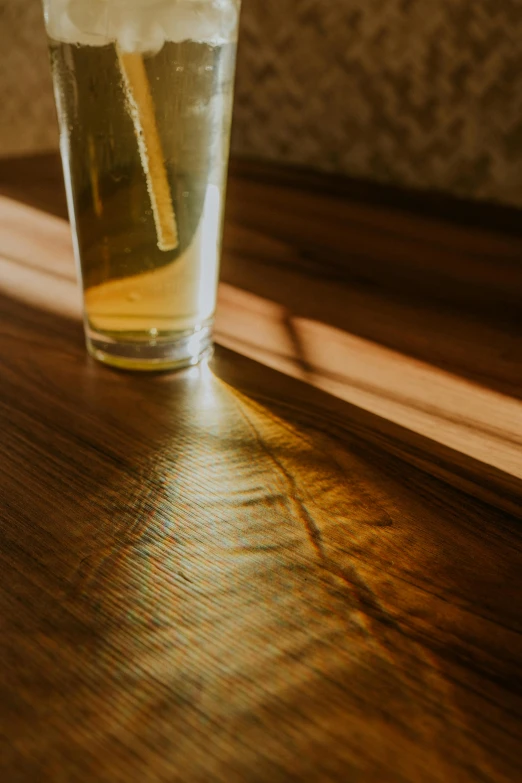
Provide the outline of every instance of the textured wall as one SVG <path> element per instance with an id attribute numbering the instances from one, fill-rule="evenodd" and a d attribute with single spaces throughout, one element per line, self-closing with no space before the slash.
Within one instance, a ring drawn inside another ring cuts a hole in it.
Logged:
<path id="1" fill-rule="evenodd" d="M 246 0 L 237 101 L 235 148 L 240 152 L 295 162 L 373 179 L 447 190 L 460 194 L 510 201 L 522 206 L 522 0 Z"/>
<path id="2" fill-rule="evenodd" d="M 446 190 L 461 195 L 493 199 L 522 205 L 522 0 L 244 0 L 243 31 L 239 65 L 234 148 L 240 154 L 290 162 L 408 186 Z M 0 0 L 0 89 L 7 96 L 0 139 L 4 151 L 50 146 L 55 139 L 38 0 Z M 22 91 L 15 86 L 14 73 L 23 85 Z"/>
<path id="3" fill-rule="evenodd" d="M 43 26 L 42 0 L 0 0 L 0 101 L 2 108 L 0 112 L 0 156 L 47 149 L 57 145 L 56 119 L 54 108 L 45 34 Z"/>

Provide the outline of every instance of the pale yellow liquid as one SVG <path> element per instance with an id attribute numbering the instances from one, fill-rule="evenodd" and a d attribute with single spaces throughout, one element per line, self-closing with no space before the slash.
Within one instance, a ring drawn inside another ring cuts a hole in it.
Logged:
<path id="1" fill-rule="evenodd" d="M 175 249 L 160 250 L 150 188 L 139 147 L 136 127 L 115 46 L 94 47 L 52 42 L 51 56 L 61 133 L 61 141 L 70 211 L 84 291 L 87 332 L 115 341 L 144 342 L 167 340 L 209 324 L 215 308 L 229 139 L 236 44 L 218 46 L 189 41 L 180 43 L 166 43 L 158 53 L 144 58 L 179 242 Z"/>

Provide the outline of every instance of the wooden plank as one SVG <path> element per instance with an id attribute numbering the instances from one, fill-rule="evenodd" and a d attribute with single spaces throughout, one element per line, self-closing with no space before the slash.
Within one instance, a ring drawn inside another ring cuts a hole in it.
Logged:
<path id="1" fill-rule="evenodd" d="M 351 296 L 352 333 L 335 318 L 352 283 L 330 299 L 331 322 L 310 315 L 319 274 L 301 274 L 265 251 L 282 241 L 267 228 L 242 267 L 233 225 L 228 234 L 219 328 L 222 341 L 248 337 L 236 352 L 219 347 L 210 369 L 146 377 L 112 371 L 87 358 L 74 292 L 66 224 L 23 206 L 4 203 L 0 228 L 0 507 L 0 640 L 3 779 L 14 783 L 38 780 L 114 783 L 134 781 L 343 781 L 510 782 L 520 778 L 522 535 L 516 513 L 520 486 L 509 460 L 508 415 L 516 401 L 515 359 L 483 364 L 480 384 L 463 344 L 472 345 L 473 328 L 445 361 L 452 325 L 436 347 L 409 331 L 411 323 L 420 324 L 421 301 L 410 314 L 402 298 L 383 321 L 390 326 L 387 340 L 377 341 L 375 321 L 364 327 L 364 307 L 375 314 L 386 296 L 361 284 Z M 458 391 L 469 388 L 469 429 L 477 437 L 479 460 L 464 453 L 415 431 L 415 415 L 402 427 L 395 422 L 389 391 L 414 405 L 438 392 L 427 413 L 443 428 L 463 414 Z M 360 389 L 364 377 L 383 407 L 379 414 L 321 386 L 331 369 L 325 345 L 351 352 L 343 373 L 343 389 Z M 310 323 L 342 332 L 341 346 L 320 336 L 320 350 L 301 350 Z M 508 322 L 476 318 L 498 346 L 515 335 Z M 505 470 L 488 463 L 482 439 L 501 444 Z M 431 340 L 440 324 L 428 297 L 426 327 Z M 292 310 L 291 286 L 302 285 L 302 309 Z M 12 209 L 24 230 L 17 247 Z M 462 325 L 470 315 L 465 309 L 453 316 Z"/>
<path id="2" fill-rule="evenodd" d="M 337 258 L 337 246 L 350 247 L 352 211 L 365 212 L 363 207 L 289 187 L 265 191 L 265 183 L 232 181 L 216 336 L 220 344 L 299 379 L 456 452 L 455 463 L 463 455 L 483 464 L 474 484 L 479 496 L 513 510 L 512 492 L 518 495 L 518 484 L 508 478 L 522 479 L 522 394 L 521 345 L 518 308 L 509 304 L 522 276 L 522 264 L 517 266 L 518 240 L 503 235 L 482 233 L 406 215 L 396 219 L 395 235 L 405 244 L 410 236 L 414 244 L 400 263 L 409 271 L 409 283 L 398 290 L 389 284 L 391 259 L 383 253 L 378 257 L 382 276 L 378 286 L 359 277 L 348 252 L 343 266 Z M 80 317 L 80 304 L 75 286 L 69 229 L 65 222 L 5 196 L 2 202 L 0 261 L 4 289 L 36 305 Z M 445 275 L 448 245 L 463 258 L 458 277 L 452 280 L 450 301 L 441 304 L 440 295 L 430 295 L 430 283 Z M 387 210 L 365 210 L 366 235 L 373 235 L 385 224 L 391 233 L 394 223 Z M 305 254 L 306 232 L 320 203 L 322 243 L 314 245 L 316 255 Z M 422 236 L 432 249 L 434 270 L 431 276 L 415 268 L 417 254 L 422 254 Z M 328 216 L 341 229 L 333 242 Z M 497 272 L 503 265 L 508 272 L 504 280 Z M 493 297 L 492 281 L 496 275 L 498 290 Z M 447 481 L 458 474 L 445 471 Z M 265 220 L 265 227 L 250 228 Z M 257 204 L 265 204 L 262 217 Z M 465 285 L 466 274 L 474 285 Z M 32 232 L 23 231 L 29 221 Z M 457 296 L 464 289 L 464 302 Z"/>

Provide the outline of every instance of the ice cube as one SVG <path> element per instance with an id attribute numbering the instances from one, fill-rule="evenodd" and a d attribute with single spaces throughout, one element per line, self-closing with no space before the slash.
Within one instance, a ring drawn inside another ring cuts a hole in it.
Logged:
<path id="1" fill-rule="evenodd" d="M 106 39 L 110 37 L 110 29 L 111 25 L 110 14 L 111 9 L 109 3 L 104 0 L 89 0 L 88 3 L 83 0 L 69 0 L 66 12 L 74 26 L 85 34 Z"/>
<path id="2" fill-rule="evenodd" d="M 219 44 L 233 39 L 236 31 L 239 0 L 44 0 L 47 29 L 51 38 L 65 42 L 92 45 L 102 45 L 117 41 L 124 51 L 154 52 L 159 50 L 165 41 L 179 42 L 189 40 Z"/>
<path id="3" fill-rule="evenodd" d="M 161 8 L 156 8 L 156 13 L 163 28 L 166 40 L 176 42 L 191 40 L 218 44 L 232 39 L 236 29 L 238 9 L 235 0 L 181 0 L 177 2 L 163 2 Z"/>
<path id="4" fill-rule="evenodd" d="M 108 11 L 108 4 L 100 0 L 55 0 L 44 0 L 44 9 L 47 32 L 50 38 L 68 43 L 75 43 L 87 45 L 103 45 L 108 43 L 107 29 L 103 30 L 102 24 L 96 24 L 100 12 L 104 12 L 105 18 Z"/>
<path id="5" fill-rule="evenodd" d="M 127 13 L 114 30 L 114 37 L 122 51 L 129 53 L 135 52 L 148 53 L 152 54 L 160 51 L 165 42 L 165 38 L 164 31 L 160 23 L 154 18 L 145 18 L 139 17 L 136 13 L 131 19 Z"/>

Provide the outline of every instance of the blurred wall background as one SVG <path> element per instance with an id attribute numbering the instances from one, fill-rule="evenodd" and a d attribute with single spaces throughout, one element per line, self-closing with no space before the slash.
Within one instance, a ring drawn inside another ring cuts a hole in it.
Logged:
<path id="1" fill-rule="evenodd" d="M 490 199 L 522 207 L 522 0 L 243 0 L 242 40 L 240 48 L 233 150 L 239 155 L 296 164 L 409 187 L 442 190 L 459 196 Z M 47 149 L 56 146 L 56 131 L 43 28 L 40 0 L 0 0 L 0 155 Z"/>

